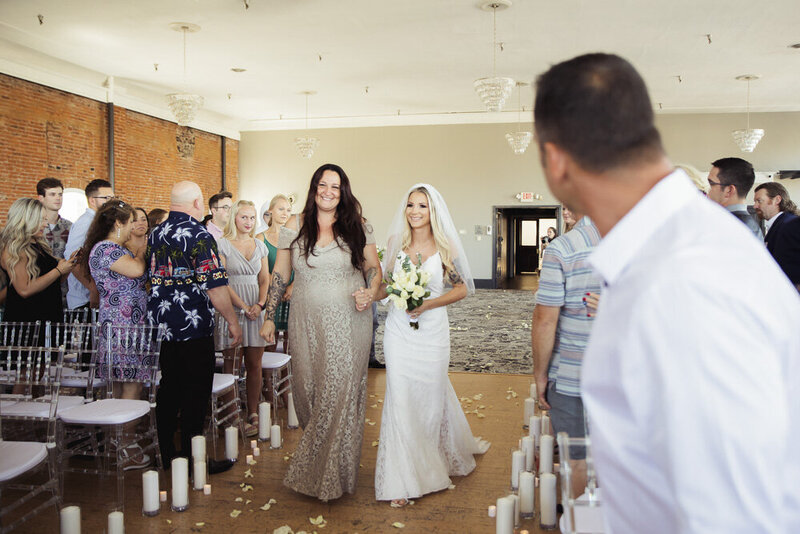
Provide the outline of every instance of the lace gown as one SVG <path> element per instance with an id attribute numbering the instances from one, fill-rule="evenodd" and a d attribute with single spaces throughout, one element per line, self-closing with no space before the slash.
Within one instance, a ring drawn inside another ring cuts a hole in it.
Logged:
<path id="1" fill-rule="evenodd" d="M 283 227 L 279 237 L 278 249 L 290 248 L 295 279 L 288 325 L 289 344 L 291 348 L 293 372 L 292 385 L 295 407 L 303 433 L 283 483 L 295 491 L 327 501 L 355 491 L 362 442 L 366 399 L 367 367 L 372 336 L 372 318 L 370 313 L 356 311 L 352 293 L 365 285 L 363 274 L 352 267 L 349 249 L 342 243 L 334 241 L 328 246 L 315 249 L 317 256 L 309 255 L 307 264 L 298 246 L 291 244 L 297 234 L 296 230 Z M 371 227 L 365 225 L 367 244 L 374 243 Z"/>
<path id="2" fill-rule="evenodd" d="M 445 489 L 451 484 L 450 476 L 465 476 L 477 466 L 473 456 L 484 452 L 490 447 L 488 443 L 472 436 L 470 428 L 448 376 L 450 352 L 449 325 L 446 306 L 426 311 L 419 317 L 419 330 L 410 327 L 407 313 L 391 305 L 385 324 L 384 353 L 386 364 L 386 391 L 384 400 L 375 478 L 376 500 L 410 499 Z M 423 263 L 423 269 L 432 273 L 428 288 L 431 292 L 430 298 L 438 297 L 444 292 L 443 271 L 440 257 L 437 252 Z M 396 260 L 395 271 L 401 271 L 400 260 Z"/>

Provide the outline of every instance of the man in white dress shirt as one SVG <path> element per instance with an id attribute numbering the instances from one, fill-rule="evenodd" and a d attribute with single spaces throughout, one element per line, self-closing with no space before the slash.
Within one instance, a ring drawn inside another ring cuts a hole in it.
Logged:
<path id="1" fill-rule="evenodd" d="M 556 65 L 537 79 L 535 126 L 544 173 L 551 191 L 571 209 L 590 215 L 603 238 L 589 260 L 604 283 L 603 295 L 582 367 L 581 388 L 603 499 L 608 533 L 705 533 L 800 532 L 800 456 L 796 452 L 800 437 L 800 327 L 800 298 L 761 244 L 747 236 L 749 230 L 723 209 L 700 195 L 683 172 L 675 170 L 663 150 L 644 82 L 629 63 L 614 55 L 590 54 Z"/>

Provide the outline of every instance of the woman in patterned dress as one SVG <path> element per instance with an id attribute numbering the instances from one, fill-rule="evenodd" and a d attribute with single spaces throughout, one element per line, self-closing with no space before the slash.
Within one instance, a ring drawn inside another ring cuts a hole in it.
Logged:
<path id="1" fill-rule="evenodd" d="M 301 218 L 292 218 L 281 231 L 276 262 L 266 303 L 266 316 L 261 333 L 269 344 L 275 340 L 275 314 L 294 269 L 295 278 L 288 332 L 293 368 L 292 387 L 297 414 L 303 433 L 283 483 L 295 491 L 327 501 L 355 491 L 362 442 L 366 399 L 367 366 L 372 335 L 371 302 L 380 284 L 381 272 L 371 228 L 362 217 L 360 204 L 352 193 L 347 175 L 338 165 L 325 164 L 314 172 Z"/>
<path id="2" fill-rule="evenodd" d="M 86 263 L 99 292 L 99 320 L 101 327 L 97 342 L 97 356 L 100 376 L 108 376 L 106 354 L 107 350 L 105 324 L 132 326 L 142 324 L 146 310 L 147 296 L 144 288 L 146 280 L 145 272 L 144 249 L 140 248 L 135 255 L 124 246 L 129 239 L 134 226 L 135 211 L 129 204 L 113 198 L 98 211 L 87 233 L 84 249 L 90 251 L 81 258 Z M 138 355 L 128 354 L 123 350 L 114 350 L 111 373 L 112 379 L 118 377 L 147 379 L 149 376 L 134 368 L 151 363 L 141 361 Z M 114 383 L 115 397 L 126 399 L 138 399 L 141 391 L 141 384 L 128 382 L 118 383 Z"/>

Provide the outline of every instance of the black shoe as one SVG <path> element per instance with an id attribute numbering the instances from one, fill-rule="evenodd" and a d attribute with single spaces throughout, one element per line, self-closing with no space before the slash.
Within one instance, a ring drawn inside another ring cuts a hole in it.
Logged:
<path id="1" fill-rule="evenodd" d="M 384 369 L 386 368 L 386 365 L 376 360 L 372 361 L 370 361 L 368 365 L 369 368 Z"/>
<path id="2" fill-rule="evenodd" d="M 208 459 L 208 471 L 209 475 L 212 475 L 224 472 L 229 470 L 234 466 L 234 462 L 230 460 L 218 460 Z"/>

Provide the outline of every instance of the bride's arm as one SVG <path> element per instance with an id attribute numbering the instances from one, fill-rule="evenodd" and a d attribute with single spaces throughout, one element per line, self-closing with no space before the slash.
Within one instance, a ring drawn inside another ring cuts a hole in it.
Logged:
<path id="1" fill-rule="evenodd" d="M 407 313 L 413 318 L 415 318 L 425 311 L 448 305 L 456 302 L 464 298 L 467 294 L 467 287 L 460 275 L 454 268 L 446 268 L 445 275 L 447 280 L 453 286 L 451 290 L 438 297 L 423 301 L 422 305 Z"/>

